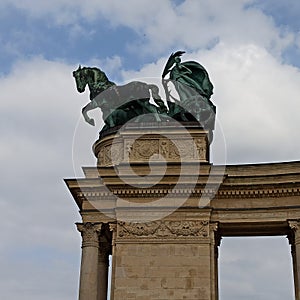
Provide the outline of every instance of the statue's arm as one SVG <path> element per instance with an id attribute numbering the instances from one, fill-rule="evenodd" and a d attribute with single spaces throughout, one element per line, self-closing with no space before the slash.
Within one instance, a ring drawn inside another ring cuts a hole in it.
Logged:
<path id="1" fill-rule="evenodd" d="M 179 66 L 180 71 L 183 72 L 185 73 L 183 74 L 192 74 L 192 71 L 187 67 L 181 64 Z"/>

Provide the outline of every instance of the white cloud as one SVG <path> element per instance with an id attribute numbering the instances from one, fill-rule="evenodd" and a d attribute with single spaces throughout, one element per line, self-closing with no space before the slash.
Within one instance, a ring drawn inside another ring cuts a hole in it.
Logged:
<path id="1" fill-rule="evenodd" d="M 246 162 L 292 160 L 299 159 L 298 155 L 300 146 L 297 140 L 297 134 L 295 130 L 300 125 L 297 113 L 300 109 L 300 104 L 298 100 L 300 81 L 300 73 L 298 69 L 288 65 L 284 65 L 279 62 L 264 49 L 255 45 L 245 45 L 237 48 L 229 47 L 221 47 L 202 55 L 202 60 L 206 62 L 214 80 L 215 88 L 215 93 L 213 97 L 218 108 L 218 117 L 224 129 L 228 148 L 229 160 L 233 162 L 242 161 Z"/>
<path id="2" fill-rule="evenodd" d="M 43 2 L 36 0 L 27 0 L 23 1 L 11 0 L 1 0 L 0 6 L 4 9 L 7 7 L 14 7 L 21 10 L 25 11 L 29 17 L 38 18 L 42 18 L 49 17 L 53 18 L 57 24 L 63 24 L 65 25 L 74 23 L 80 15 L 78 9 L 81 5 L 80 6 L 80 1 L 76 0 L 63 0 L 43 1 Z"/>
<path id="3" fill-rule="evenodd" d="M 181 60 L 195 60 L 204 65 L 209 73 L 214 86 L 214 94 L 211 99 L 217 105 L 217 116 L 225 135 L 225 141 L 227 146 L 228 162 L 233 163 L 265 162 L 295 160 L 299 159 L 300 147 L 295 128 L 299 128 L 300 124 L 298 117 L 300 106 L 298 99 L 300 91 L 300 71 L 296 68 L 289 65 L 284 65 L 262 47 L 254 44 L 246 44 L 238 46 L 223 43 L 213 49 L 185 54 Z M 152 63 L 137 71 L 124 72 L 123 77 L 130 80 L 143 79 L 147 77 L 160 77 L 166 58 L 160 58 L 156 63 Z"/>
<path id="4" fill-rule="evenodd" d="M 226 238 L 222 239 L 219 254 L 221 262 L 219 267 L 220 275 L 220 289 L 221 299 L 256 299 L 260 300 L 271 299 L 275 300 L 288 299 L 294 299 L 292 265 L 289 245 L 286 237 L 235 238 Z"/>
<path id="5" fill-rule="evenodd" d="M 16 299 L 21 296 L 25 299 L 48 299 L 47 291 L 50 299 L 74 299 L 78 282 L 80 245 L 80 238 L 73 223 L 80 220 L 75 203 L 68 193 L 62 178 L 72 176 L 72 138 L 80 108 L 80 96 L 76 93 L 72 73 L 73 67 L 57 62 L 50 62 L 38 57 L 30 61 L 16 63 L 13 72 L 7 76 L 0 79 L 0 87 L 4 101 L 1 101 L 1 141 L 0 160 L 3 177 L 1 183 L 0 215 L 2 222 L 0 256 L 4 272 L 0 272 L 2 297 L 8 299 Z"/>
<path id="6" fill-rule="evenodd" d="M 94 66 L 102 68 L 101 69 L 102 71 L 103 69 L 111 81 L 115 81 L 114 80 L 111 76 L 115 76 L 120 77 L 120 74 L 122 70 L 122 59 L 118 56 L 113 56 L 111 57 L 107 57 L 103 59 L 96 59 L 94 58 L 90 60 L 85 63 L 88 66 Z"/>
<path id="7" fill-rule="evenodd" d="M 87 29 L 83 26 L 77 23 L 74 24 L 73 23 L 71 27 L 70 25 L 69 38 L 71 42 L 75 39 L 75 40 L 81 37 L 82 36 L 87 36 L 92 39 L 93 38 L 95 37 L 96 31 L 97 30 L 91 30 Z"/>
<path id="8" fill-rule="evenodd" d="M 188 0 L 177 6 L 171 1 L 162 1 L 158 2 L 146 0 L 130 0 L 126 1 L 114 0 L 104 0 L 100 1 L 94 0 L 88 2 L 65 0 L 57 0 L 49 2 L 43 2 L 36 0 L 20 1 L 10 0 L 9 4 L 25 11 L 32 17 L 41 18 L 49 17 L 53 19 L 56 25 L 61 24 L 69 25 L 73 24 L 72 35 L 85 32 L 79 24 L 81 20 L 93 22 L 96 20 L 108 23 L 113 26 L 123 26 L 128 27 L 139 33 L 142 39 L 131 43 L 131 49 L 136 52 L 153 53 L 162 53 L 167 49 L 174 47 L 181 47 L 189 49 L 197 49 L 201 47 L 208 47 L 219 41 L 236 45 L 244 43 L 254 43 L 272 50 L 274 54 L 279 55 L 284 48 L 293 42 L 294 33 L 286 31 L 279 31 L 271 17 L 266 15 L 260 10 L 252 6 L 253 0 L 237 1 L 226 1 L 226 6 L 222 0 L 200 1 Z M 9 2 L 4 1 L 2 5 Z"/>
<path id="9" fill-rule="evenodd" d="M 121 76 L 126 80 L 148 77 L 159 77 L 167 58 L 159 56 L 175 45 L 176 49 L 190 49 L 182 60 L 197 60 L 207 68 L 215 88 L 212 100 L 217 105 L 217 113 L 226 137 L 229 163 L 288 160 L 299 159 L 300 147 L 298 140 L 299 116 L 300 73 L 298 69 L 282 63 L 280 57 L 281 50 L 294 41 L 294 34 L 289 32 L 282 34 L 271 19 L 255 8 L 243 9 L 250 1 L 218 1 L 188 1 L 176 7 L 169 1 L 156 2 L 135 0 L 121 1 L 91 1 L 87 2 L 70 0 L 41 1 L 37 0 L 25 1 L 9 0 L 11 4 L 27 12 L 31 17 L 42 18 L 51 16 L 57 24 L 73 25 L 73 35 L 93 33 L 78 25 L 80 19 L 109 21 L 112 26 L 128 26 L 144 37 L 144 44 L 138 45 L 132 41 L 132 49 L 144 53 L 155 52 L 158 60 L 137 70 L 122 70 L 123 62 L 119 56 L 99 59 L 90 59 L 87 63 L 98 65 L 113 77 Z M 72 224 L 79 219 L 77 208 L 62 181 L 62 177 L 73 177 L 72 162 L 72 140 L 76 124 L 80 120 L 75 136 L 74 153 L 76 177 L 82 176 L 81 165 L 95 165 L 91 148 L 101 124 L 99 111 L 93 111 L 98 127 L 93 128 L 83 122 L 79 111 L 88 101 L 88 92 L 78 95 L 71 72 L 78 67 L 59 62 L 52 62 L 39 57 L 26 62 L 18 61 L 9 76 L 0 78 L 0 88 L 3 100 L 0 104 L 1 110 L 1 139 L 0 160 L 3 172 L 0 216 L 3 224 L 0 249 L 1 257 L 9 257 L 3 267 L 10 272 L 0 275 L 0 289 L 5 291 L 4 298 L 17 299 L 20 294 L 26 299 L 67 299 L 69 291 L 77 291 L 80 246 L 79 235 Z M 21 257 L 24 270 L 30 270 L 30 275 L 18 267 L 15 260 L 19 254 L 8 256 L 14 249 L 24 246 L 31 253 L 49 254 L 51 263 L 45 277 L 41 276 L 44 269 L 40 261 Z M 206 46 L 218 41 L 212 49 L 203 50 Z M 26 276 L 25 288 L 15 287 L 22 282 Z M 242 254 L 243 250 L 234 251 L 235 258 Z M 243 288 L 253 291 L 253 285 L 247 284 Z M 228 291 L 232 286 L 232 281 L 226 283 Z M 58 291 L 48 297 L 46 291 Z M 72 262 L 65 259 L 74 254 Z M 238 272 L 244 265 L 236 265 Z M 70 279 L 63 287 L 64 278 Z M 256 264 L 262 261 L 258 254 Z M 38 289 L 33 283 L 38 279 Z M 68 261 L 62 267 L 62 260 Z"/>

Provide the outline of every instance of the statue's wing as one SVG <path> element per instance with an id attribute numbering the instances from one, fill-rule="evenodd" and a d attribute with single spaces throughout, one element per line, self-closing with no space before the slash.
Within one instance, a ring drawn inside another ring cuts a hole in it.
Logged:
<path id="1" fill-rule="evenodd" d="M 182 56 L 185 52 L 186 51 L 178 51 L 173 54 L 175 58 L 177 56 Z"/>
<path id="2" fill-rule="evenodd" d="M 184 51 L 178 51 L 176 52 L 171 54 L 165 66 L 164 70 L 162 74 L 162 78 L 163 78 L 169 73 L 171 68 L 175 62 L 175 57 L 180 56 L 186 52 Z"/>
<path id="3" fill-rule="evenodd" d="M 213 85 L 210 80 L 208 74 L 206 70 L 202 65 L 197 62 L 191 61 L 187 61 L 182 63 L 182 65 L 188 68 L 192 73 L 185 76 L 188 76 L 194 81 L 196 85 L 192 87 L 204 92 L 208 99 L 210 98 L 213 93 Z"/>

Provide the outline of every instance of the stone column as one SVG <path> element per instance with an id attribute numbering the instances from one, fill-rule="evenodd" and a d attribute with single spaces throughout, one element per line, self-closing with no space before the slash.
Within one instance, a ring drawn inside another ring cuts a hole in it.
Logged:
<path id="1" fill-rule="evenodd" d="M 112 244 L 111 242 L 112 251 L 111 249 L 112 255 L 112 265 L 111 267 L 112 271 L 111 277 L 111 282 L 110 299 L 112 300 L 114 299 L 115 283 L 116 262 L 116 240 L 117 224 L 115 223 L 110 223 L 109 225 L 109 229 L 112 233 Z"/>
<path id="2" fill-rule="evenodd" d="M 81 232 L 82 238 L 82 254 L 80 276 L 79 300 L 100 300 L 97 298 L 98 290 L 98 269 L 99 235 L 100 231 L 102 227 L 102 224 L 96 224 L 88 222 L 83 224 L 77 223 L 77 229 Z"/>
<path id="3" fill-rule="evenodd" d="M 98 257 L 98 300 L 106 300 L 107 298 L 108 282 L 108 276 L 109 260 L 109 256 L 111 248 L 109 242 L 105 239 L 101 237 L 100 238 L 100 243 Z"/>
<path id="4" fill-rule="evenodd" d="M 215 223 L 211 223 L 210 226 L 210 230 L 211 248 L 211 252 L 210 256 L 211 262 L 211 299 L 214 300 L 218 300 L 218 247 L 220 244 L 221 238 L 218 233 L 218 224 L 217 222 Z"/>
<path id="5" fill-rule="evenodd" d="M 295 293 L 295 298 L 296 300 L 300 300 L 300 289 L 299 291 L 300 283 L 300 224 L 299 220 L 295 220 L 297 221 L 289 221 L 289 225 L 293 232 L 292 238 L 290 238 L 291 248 L 292 252 L 293 266 L 294 277 Z"/>

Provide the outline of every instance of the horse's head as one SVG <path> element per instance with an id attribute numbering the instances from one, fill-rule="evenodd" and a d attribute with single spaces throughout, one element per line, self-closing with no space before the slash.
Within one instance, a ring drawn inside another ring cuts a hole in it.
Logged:
<path id="1" fill-rule="evenodd" d="M 73 71 L 73 77 L 75 78 L 77 90 L 80 94 L 81 93 L 85 91 L 85 87 L 87 83 L 87 80 L 85 72 L 85 68 L 81 68 L 80 64 L 79 67 L 76 71 Z"/>

